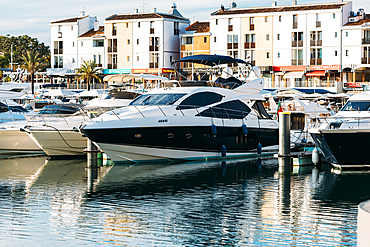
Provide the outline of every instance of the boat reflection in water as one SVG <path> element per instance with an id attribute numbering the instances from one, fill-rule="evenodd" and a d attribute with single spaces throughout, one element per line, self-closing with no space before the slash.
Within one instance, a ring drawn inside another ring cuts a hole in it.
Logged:
<path id="1" fill-rule="evenodd" d="M 87 168 L 85 160 L 64 161 L 60 160 L 44 160 L 40 159 L 33 170 L 25 175 L 22 169 L 15 170 L 15 174 L 5 173 L 1 178 L 1 185 L 6 181 L 19 180 L 23 177 L 34 177 L 30 186 L 13 188 L 9 187 L 0 193 L 0 210 L 5 216 L 0 226 L 0 238 L 3 244 L 12 244 L 16 238 L 18 244 L 22 245 L 36 240 L 42 245 L 52 245 L 57 241 L 66 245 L 97 245 L 106 244 L 142 246 L 163 245 L 233 245 L 237 246 L 258 245 L 278 246 L 286 243 L 297 246 L 306 245 L 336 246 L 356 243 L 356 223 L 358 203 L 369 198 L 369 173 L 349 173 L 337 174 L 324 167 L 317 168 L 293 169 L 292 173 L 284 175 L 278 172 L 278 164 L 276 159 L 258 159 L 160 164 L 120 165 L 91 168 Z M 13 164 L 0 163 L 1 169 L 11 168 Z M 14 225 L 14 219 L 22 223 Z"/>

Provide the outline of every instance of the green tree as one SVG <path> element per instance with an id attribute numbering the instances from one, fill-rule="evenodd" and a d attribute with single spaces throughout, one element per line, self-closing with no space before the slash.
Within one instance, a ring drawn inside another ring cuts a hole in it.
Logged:
<path id="1" fill-rule="evenodd" d="M 90 85 L 92 82 L 92 81 L 94 78 L 101 82 L 101 78 L 99 77 L 100 73 L 99 72 L 99 68 L 97 68 L 97 65 L 95 61 L 90 60 L 88 61 L 84 61 L 80 68 L 75 69 L 77 74 L 79 74 L 78 77 L 85 80 L 87 82 L 87 86 L 88 92 L 90 89 Z"/>
<path id="2" fill-rule="evenodd" d="M 35 73 L 38 71 L 42 70 L 47 66 L 43 61 L 41 58 L 39 53 L 38 53 L 34 50 L 28 50 L 22 57 L 21 67 L 22 69 L 26 69 L 31 75 L 31 90 L 33 95 L 34 93 L 34 81 Z"/>

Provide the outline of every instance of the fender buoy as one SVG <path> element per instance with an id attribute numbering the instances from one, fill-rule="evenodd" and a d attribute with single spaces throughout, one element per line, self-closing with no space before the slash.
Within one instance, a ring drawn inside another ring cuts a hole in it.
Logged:
<path id="1" fill-rule="evenodd" d="M 215 137 L 217 134 L 217 129 L 215 125 L 213 123 L 211 126 L 212 135 Z"/>
<path id="2" fill-rule="evenodd" d="M 221 148 L 221 153 L 222 157 L 226 157 L 226 147 L 224 144 Z"/>

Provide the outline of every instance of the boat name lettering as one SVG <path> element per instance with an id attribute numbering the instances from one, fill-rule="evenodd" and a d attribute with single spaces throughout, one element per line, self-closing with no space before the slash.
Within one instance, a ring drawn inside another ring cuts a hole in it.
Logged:
<path id="1" fill-rule="evenodd" d="M 158 123 L 168 122 L 168 119 L 161 119 L 157 121 L 159 122 Z"/>

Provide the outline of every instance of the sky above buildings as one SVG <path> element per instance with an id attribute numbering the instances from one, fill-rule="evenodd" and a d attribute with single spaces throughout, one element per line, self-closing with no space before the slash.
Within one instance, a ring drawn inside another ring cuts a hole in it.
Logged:
<path id="1" fill-rule="evenodd" d="M 166 13 L 170 10 L 171 5 L 175 2 L 179 11 L 185 17 L 189 18 L 191 22 L 198 20 L 201 21 L 208 21 L 210 13 L 220 8 L 222 3 L 227 8 L 232 1 L 218 0 L 178 0 L 174 1 L 164 0 L 159 1 L 153 0 L 138 1 L 132 0 L 111 0 L 107 1 L 93 0 L 64 0 L 60 1 L 46 0 L 38 0 L 34 1 L 24 0 L 0 0 L 0 35 L 7 35 L 16 36 L 25 34 L 36 38 L 40 41 L 50 45 L 50 22 L 79 16 L 80 11 L 84 10 L 86 15 L 97 16 L 102 26 L 105 18 L 116 13 L 132 13 L 134 9 L 138 9 L 142 13 L 144 5 L 144 12 L 150 12 L 153 7 L 157 8 L 157 12 Z M 248 7 L 271 6 L 272 1 L 266 0 L 255 1 L 255 0 L 236 1 L 238 7 Z M 356 12 L 360 8 L 364 8 L 365 13 L 370 13 L 370 0 L 354 0 L 352 9 Z M 298 4 L 333 2 L 337 1 L 328 1 L 298 0 Z M 281 1 L 277 0 L 278 5 L 289 5 L 293 2 L 289 0 Z"/>

